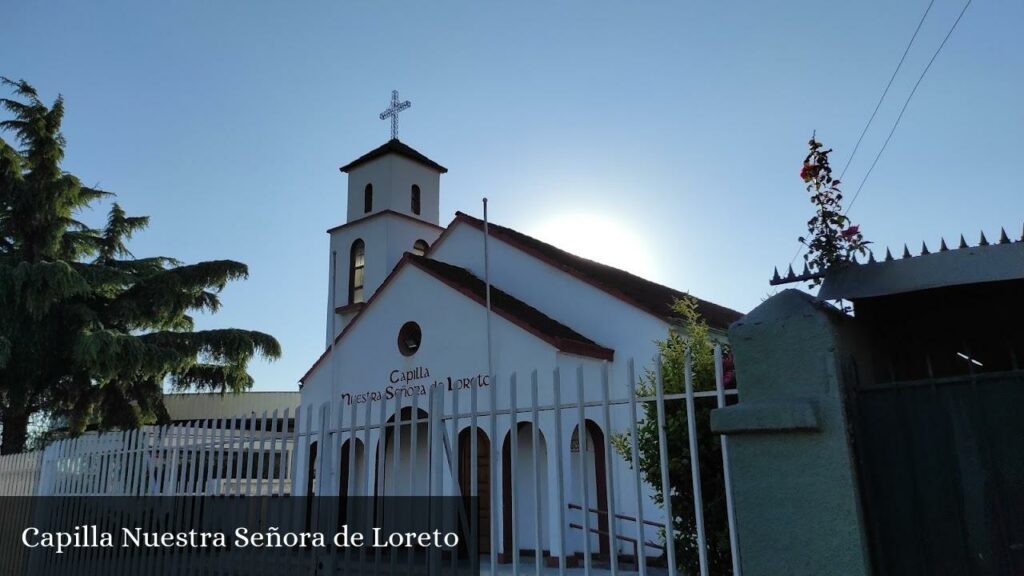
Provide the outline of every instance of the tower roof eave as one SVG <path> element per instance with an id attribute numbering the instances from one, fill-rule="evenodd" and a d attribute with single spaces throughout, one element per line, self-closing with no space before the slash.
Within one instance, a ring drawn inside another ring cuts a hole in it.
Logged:
<path id="1" fill-rule="evenodd" d="M 396 154 L 439 172 L 440 173 L 447 173 L 447 168 L 435 162 L 416 150 L 403 143 L 398 138 L 394 138 L 379 147 L 363 155 L 344 166 L 340 167 L 340 171 L 348 173 L 353 169 L 359 166 L 381 157 L 391 154 Z"/>

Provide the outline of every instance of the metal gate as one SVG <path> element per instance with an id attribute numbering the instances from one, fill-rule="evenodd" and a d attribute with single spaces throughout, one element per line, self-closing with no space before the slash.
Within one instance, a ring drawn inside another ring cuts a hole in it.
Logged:
<path id="1" fill-rule="evenodd" d="M 855 446 L 858 456 L 865 513 L 875 572 L 882 575 L 1024 575 L 1024 441 L 1024 370 L 860 387 L 855 393 Z"/>

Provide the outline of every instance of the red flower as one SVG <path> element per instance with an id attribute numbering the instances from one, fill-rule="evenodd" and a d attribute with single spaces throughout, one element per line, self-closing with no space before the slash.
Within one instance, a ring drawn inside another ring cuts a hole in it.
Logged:
<path id="1" fill-rule="evenodd" d="M 845 230 L 841 232 L 842 236 L 847 239 L 851 239 L 859 233 L 859 225 L 852 225 Z"/>
<path id="2" fill-rule="evenodd" d="M 808 182 L 817 176 L 818 170 L 819 172 L 818 166 L 808 163 L 804 163 L 800 173 L 800 176 L 803 181 Z"/>

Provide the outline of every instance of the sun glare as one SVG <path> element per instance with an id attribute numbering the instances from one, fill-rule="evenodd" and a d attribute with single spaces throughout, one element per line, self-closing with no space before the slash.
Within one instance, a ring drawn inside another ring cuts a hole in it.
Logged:
<path id="1" fill-rule="evenodd" d="M 591 213 L 562 213 L 546 219 L 530 231 L 531 235 L 571 253 L 628 271 L 643 277 L 650 278 L 655 274 L 656 267 L 651 251 L 640 233 L 610 216 Z"/>

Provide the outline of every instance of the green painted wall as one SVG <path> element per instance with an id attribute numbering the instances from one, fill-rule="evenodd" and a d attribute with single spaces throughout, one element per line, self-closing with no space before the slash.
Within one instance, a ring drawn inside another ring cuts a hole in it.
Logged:
<path id="1" fill-rule="evenodd" d="M 802 292 L 789 289 L 769 299 L 730 328 L 729 335 L 736 362 L 739 404 L 712 412 L 712 429 L 729 434 L 731 467 L 743 576 L 869 575 L 868 552 L 860 515 L 853 455 L 848 439 L 839 366 L 856 352 L 851 320 Z"/>

